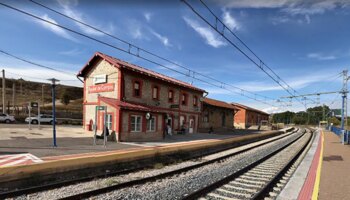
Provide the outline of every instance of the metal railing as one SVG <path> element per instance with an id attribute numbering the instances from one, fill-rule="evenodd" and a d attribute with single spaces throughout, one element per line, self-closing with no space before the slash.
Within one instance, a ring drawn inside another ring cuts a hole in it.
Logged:
<path id="1" fill-rule="evenodd" d="M 333 126 L 329 126 L 328 129 L 329 130 L 337 135 L 341 138 L 341 142 L 344 142 L 344 144 L 349 144 L 350 131 L 348 130 L 344 130 L 344 131 L 340 128 Z M 344 136 L 343 134 L 344 132 Z"/>

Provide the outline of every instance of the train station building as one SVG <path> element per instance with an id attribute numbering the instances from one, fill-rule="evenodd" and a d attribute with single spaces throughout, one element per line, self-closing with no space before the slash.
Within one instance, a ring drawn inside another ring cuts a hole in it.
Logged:
<path id="1" fill-rule="evenodd" d="M 203 106 L 201 118 L 202 118 L 200 125 L 200 132 L 202 132 L 206 133 L 210 131 L 219 132 L 228 132 L 232 131 L 234 127 L 233 126 L 234 116 L 238 111 L 238 109 L 234 106 L 230 104 L 223 101 L 221 101 L 209 98 L 205 98 L 203 102 Z"/>
<path id="2" fill-rule="evenodd" d="M 84 81 L 83 122 L 85 129 L 92 131 L 92 126 L 95 122 L 95 112 L 97 117 L 97 129 L 102 133 L 104 122 L 110 131 L 115 131 L 117 136 L 118 141 L 144 141 L 161 140 L 169 129 L 171 133 L 175 134 L 184 129 L 189 133 L 196 133 L 198 129 L 202 105 L 200 100 L 205 92 L 204 90 L 162 74 L 150 70 L 118 59 L 99 52 L 96 52 L 83 68 L 79 71 L 78 76 L 83 77 Z M 107 106 L 107 117 L 103 117 L 105 111 L 96 109 L 96 106 Z"/>
<path id="3" fill-rule="evenodd" d="M 248 128 L 252 126 L 257 126 L 261 125 L 262 122 L 268 122 L 269 118 L 269 114 L 260 110 L 246 106 L 241 104 L 236 103 L 232 103 L 230 104 L 239 109 L 239 111 L 235 114 L 234 119 L 234 124 L 235 128 L 239 128 L 243 129 Z"/>

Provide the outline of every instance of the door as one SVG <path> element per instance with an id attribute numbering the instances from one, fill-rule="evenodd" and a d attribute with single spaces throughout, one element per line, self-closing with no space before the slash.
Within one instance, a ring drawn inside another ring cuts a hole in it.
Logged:
<path id="1" fill-rule="evenodd" d="M 167 129 L 165 130 L 167 130 L 167 134 L 171 134 L 172 132 L 173 126 L 172 128 L 173 121 L 172 117 L 168 117 L 167 120 L 166 125 Z"/>
<path id="2" fill-rule="evenodd" d="M 184 125 L 185 121 L 185 117 L 184 116 L 180 116 L 179 120 L 180 118 L 180 127 L 179 127 L 181 130 Z"/>
<path id="3" fill-rule="evenodd" d="M 189 121 L 189 133 L 193 133 L 194 131 L 194 120 L 192 117 Z"/>
<path id="4" fill-rule="evenodd" d="M 111 130 L 112 130 L 113 126 L 112 128 L 112 115 L 111 114 L 107 114 L 106 119 L 107 117 L 106 124 L 108 129 Z"/>
<path id="5" fill-rule="evenodd" d="M 226 117 L 225 112 L 223 112 L 222 115 L 222 127 L 225 127 Z"/>

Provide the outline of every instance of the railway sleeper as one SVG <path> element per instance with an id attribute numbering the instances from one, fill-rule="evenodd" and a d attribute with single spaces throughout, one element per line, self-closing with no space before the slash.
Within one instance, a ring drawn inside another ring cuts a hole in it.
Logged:
<path id="1" fill-rule="evenodd" d="M 244 187 L 239 187 L 226 184 L 227 185 L 222 186 L 228 190 L 232 190 L 243 191 L 256 193 L 258 190 L 254 189 L 252 189 Z"/>

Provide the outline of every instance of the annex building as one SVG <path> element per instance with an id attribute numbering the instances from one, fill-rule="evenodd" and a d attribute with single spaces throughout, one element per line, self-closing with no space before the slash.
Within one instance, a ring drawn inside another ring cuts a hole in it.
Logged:
<path id="1" fill-rule="evenodd" d="M 165 132 L 169 130 L 174 134 L 184 129 L 189 133 L 197 133 L 202 106 L 200 101 L 205 91 L 189 84 L 150 70 L 118 59 L 98 52 L 93 55 L 93 56 L 79 72 L 78 76 L 83 77 L 84 81 L 83 118 L 84 129 L 91 129 L 91 125 L 95 122 L 95 113 L 97 113 L 96 129 L 102 132 L 104 122 L 110 131 L 115 131 L 117 136 L 118 141 L 142 141 L 159 140 L 163 139 Z M 96 106 L 107 106 L 107 117 L 104 117 L 104 111 L 96 110 Z"/>
<path id="2" fill-rule="evenodd" d="M 261 125 L 261 122 L 267 122 L 269 119 L 269 114 L 257 109 L 246 106 L 241 104 L 235 103 L 231 103 L 231 105 L 232 105 L 239 109 L 237 113 L 235 114 L 234 119 L 234 124 L 235 128 L 239 128 L 243 129 L 248 128 L 252 126 L 257 126 Z"/>
<path id="3" fill-rule="evenodd" d="M 204 98 L 202 111 L 202 119 L 200 125 L 200 132 L 204 132 L 206 133 L 211 131 L 218 132 L 222 132 L 220 131 L 227 132 L 231 131 L 235 128 L 233 123 L 234 119 L 234 115 L 238 112 L 238 109 L 234 106 L 228 103 L 214 99 L 208 98 Z"/>

